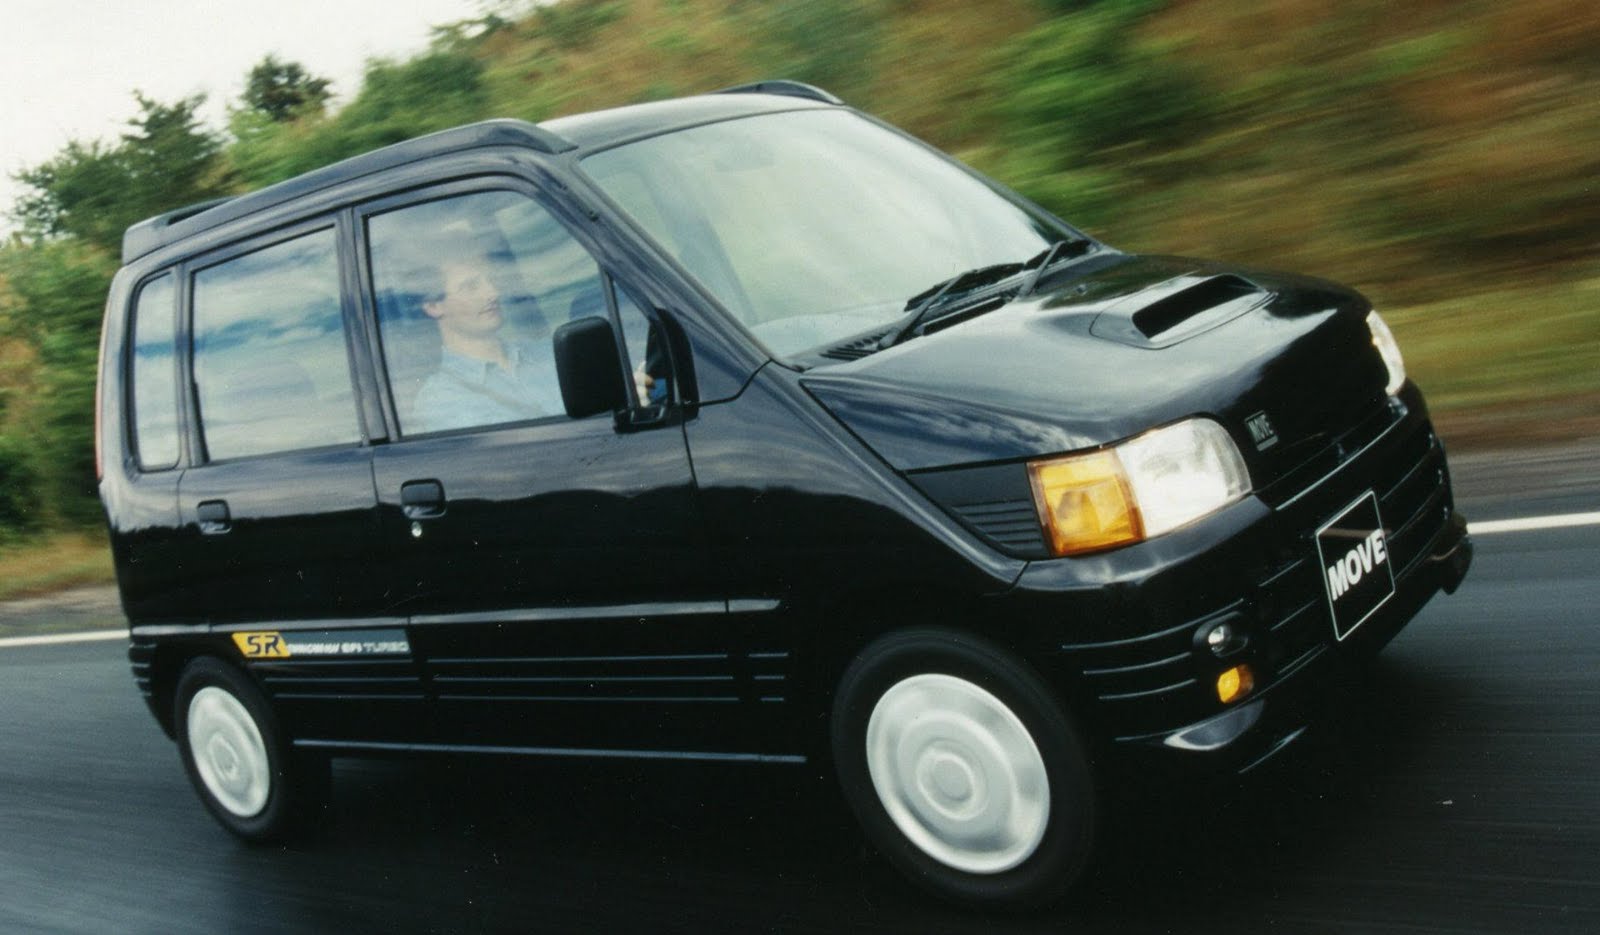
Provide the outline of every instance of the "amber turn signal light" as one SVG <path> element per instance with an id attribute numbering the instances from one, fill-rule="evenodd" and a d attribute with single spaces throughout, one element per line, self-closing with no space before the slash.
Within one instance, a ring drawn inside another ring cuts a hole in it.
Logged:
<path id="1" fill-rule="evenodd" d="M 1217 693 L 1220 701 L 1225 704 L 1233 702 L 1247 696 L 1254 689 L 1254 677 L 1251 669 L 1246 663 L 1229 668 L 1220 674 L 1216 683 Z"/>
<path id="2" fill-rule="evenodd" d="M 1028 468 L 1040 520 L 1049 538 L 1053 554 L 1060 556 L 1086 554 L 1140 541 L 1143 537 L 1142 523 L 1126 478 L 1115 452 L 1097 451 L 1085 454 L 1032 463 Z"/>

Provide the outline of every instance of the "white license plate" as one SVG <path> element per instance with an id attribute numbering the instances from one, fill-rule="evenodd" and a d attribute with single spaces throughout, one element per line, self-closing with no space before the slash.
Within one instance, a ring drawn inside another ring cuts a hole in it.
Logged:
<path id="1" fill-rule="evenodd" d="M 1336 638 L 1342 641 L 1377 611 L 1395 592 L 1393 565 L 1375 494 L 1369 490 L 1317 530 L 1316 541 L 1320 568 Z"/>

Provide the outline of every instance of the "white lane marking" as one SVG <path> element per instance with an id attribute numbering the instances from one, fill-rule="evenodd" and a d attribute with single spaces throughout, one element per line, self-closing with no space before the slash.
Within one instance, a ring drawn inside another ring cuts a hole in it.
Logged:
<path id="1" fill-rule="evenodd" d="M 1600 525 L 1600 511 L 1590 512 L 1478 522 L 1469 522 L 1469 533 L 1476 535 L 1539 530 L 1568 527 Z"/>
<path id="2" fill-rule="evenodd" d="M 127 640 L 129 635 L 126 629 L 69 633 L 22 637 L 0 638 L 0 648 L 5 648 L 116 640 Z"/>

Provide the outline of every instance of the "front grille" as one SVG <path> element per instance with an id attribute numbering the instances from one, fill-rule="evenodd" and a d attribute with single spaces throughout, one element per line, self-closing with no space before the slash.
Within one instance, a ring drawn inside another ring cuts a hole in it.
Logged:
<path id="1" fill-rule="evenodd" d="M 1302 494 L 1363 451 L 1397 423 L 1404 411 L 1387 404 L 1374 407 L 1349 429 L 1332 435 L 1320 433 L 1273 455 L 1279 473 L 1258 492 L 1264 502 L 1276 507 Z"/>
<path id="2" fill-rule="evenodd" d="M 1273 661 L 1280 674 L 1288 674 L 1313 659 L 1331 640 L 1324 584 L 1316 563 L 1315 530 L 1345 501 L 1317 498 L 1293 511 L 1296 518 L 1288 539 L 1294 557 L 1275 566 L 1259 583 L 1255 592 L 1258 614 L 1269 623 L 1276 653 Z M 1426 556 L 1427 548 L 1447 519 L 1448 492 L 1442 450 L 1431 432 L 1421 432 L 1399 444 L 1394 452 L 1388 452 L 1373 484 L 1386 531 L 1388 551 L 1397 582 L 1408 576 Z"/>

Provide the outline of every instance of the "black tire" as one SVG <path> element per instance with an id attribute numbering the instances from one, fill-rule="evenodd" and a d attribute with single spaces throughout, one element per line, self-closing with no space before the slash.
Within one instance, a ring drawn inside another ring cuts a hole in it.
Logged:
<path id="1" fill-rule="evenodd" d="M 174 722 L 175 734 L 186 773 L 205 806 L 228 831 L 251 843 L 280 842 L 303 830 L 326 804 L 331 773 L 328 758 L 294 752 L 263 695 L 243 672 L 213 657 L 198 657 L 182 672 L 175 694 Z M 198 752 L 192 747 L 198 732 L 206 749 Z M 191 713 L 197 717 L 196 731 L 191 733 Z M 252 727 L 260 743 L 257 747 L 249 732 Z M 219 729 L 206 726 L 221 722 Z M 205 693 L 198 706 L 194 700 Z"/>
<path id="2" fill-rule="evenodd" d="M 985 908 L 1030 908 L 1054 902 L 1066 894 L 1087 867 L 1094 843 L 1099 806 L 1088 747 L 1056 697 L 1032 668 L 997 646 L 962 632 L 932 628 L 898 631 L 875 641 L 856 656 L 841 678 L 831 717 L 832 751 L 841 788 L 871 843 L 910 880 L 943 898 Z M 1011 739 L 1017 762 L 991 758 L 961 732 L 960 706 L 970 703 L 1000 717 L 974 725 L 997 724 L 1000 740 Z M 1032 830 L 988 852 L 995 837 L 981 827 L 989 812 L 1026 818 L 1008 825 Z M 869 755 L 869 726 L 882 701 L 884 705 L 875 740 L 896 736 L 902 743 L 879 743 Z M 940 719 L 945 699 L 953 701 L 950 737 L 929 726 Z M 880 795 L 869 760 L 878 763 L 890 798 Z M 1037 792 L 1041 767 L 1048 805 L 1041 818 Z M 1014 775 L 1034 779 L 1007 787 L 995 778 Z M 1016 739 L 1018 722 L 1033 745 L 1032 753 Z M 962 817 L 945 820 L 967 806 L 968 797 L 980 803 Z M 909 757 L 914 757 L 917 770 L 894 770 Z M 990 800 L 1006 802 L 1008 807 L 989 809 Z M 962 847 L 968 833 L 979 846 Z M 992 706 L 997 700 L 1015 721 Z"/>

